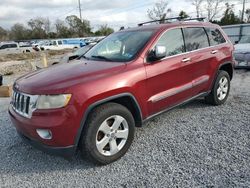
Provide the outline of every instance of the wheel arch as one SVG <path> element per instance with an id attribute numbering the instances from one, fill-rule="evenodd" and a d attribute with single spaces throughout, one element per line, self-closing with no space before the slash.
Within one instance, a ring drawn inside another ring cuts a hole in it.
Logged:
<path id="1" fill-rule="evenodd" d="M 231 81 L 233 77 L 233 66 L 232 62 L 226 62 L 222 64 L 219 66 L 219 68 L 217 72 L 217 74 L 218 76 L 218 73 L 220 70 L 224 70 L 225 71 L 229 74 Z"/>
<path id="2" fill-rule="evenodd" d="M 111 102 L 117 103 L 122 105 L 126 107 L 132 114 L 134 118 L 136 125 L 136 127 L 141 127 L 142 125 L 142 113 L 139 104 L 134 96 L 130 93 L 123 93 L 121 94 L 115 95 L 98 101 L 90 105 L 86 110 L 82 118 L 75 140 L 75 146 L 78 146 L 81 136 L 83 130 L 87 119 L 90 113 L 97 107 L 103 104 Z"/>

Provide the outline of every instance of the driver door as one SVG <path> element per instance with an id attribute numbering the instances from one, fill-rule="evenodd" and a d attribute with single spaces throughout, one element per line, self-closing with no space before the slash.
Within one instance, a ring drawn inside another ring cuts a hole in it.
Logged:
<path id="1" fill-rule="evenodd" d="M 167 108 L 169 108 L 186 100 L 187 99 L 192 97 L 192 68 L 193 64 L 190 58 L 188 53 L 185 53 L 185 48 L 182 29 L 180 27 L 175 29 L 171 29 L 167 31 L 159 38 L 157 43 L 153 46 L 152 50 L 156 46 L 165 46 L 166 48 L 167 54 L 165 58 L 152 62 L 148 62 L 145 64 L 147 76 L 147 81 L 146 79 L 148 101 L 147 102 L 149 111 L 149 115 L 155 114 Z"/>

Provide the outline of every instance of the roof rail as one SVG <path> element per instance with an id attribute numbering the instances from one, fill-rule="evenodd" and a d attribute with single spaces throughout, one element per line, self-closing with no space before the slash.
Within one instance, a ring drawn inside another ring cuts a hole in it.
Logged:
<path id="1" fill-rule="evenodd" d="M 193 18 L 189 17 L 191 18 L 182 19 L 179 21 L 193 21 L 191 20 L 203 21 L 204 22 L 206 18 L 207 17 L 199 17 Z"/>
<path id="2" fill-rule="evenodd" d="M 141 23 L 138 24 L 138 26 L 142 26 L 146 24 L 155 23 L 160 23 L 160 24 L 162 23 L 160 22 L 165 23 L 165 21 L 173 20 L 182 21 L 193 21 L 191 20 L 204 21 L 205 19 L 205 17 L 201 17 L 193 18 L 189 17 L 191 18 L 185 18 L 178 16 L 180 17 L 173 17 L 159 20 L 155 20 Z"/>

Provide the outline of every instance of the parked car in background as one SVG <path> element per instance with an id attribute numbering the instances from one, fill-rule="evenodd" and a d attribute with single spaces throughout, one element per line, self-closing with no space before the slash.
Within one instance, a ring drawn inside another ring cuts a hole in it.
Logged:
<path id="1" fill-rule="evenodd" d="M 234 56 L 234 57 L 236 61 L 235 67 L 238 68 L 250 68 L 250 35 L 246 36 L 242 36 L 242 37 L 239 42 L 235 45 Z"/>
<path id="2" fill-rule="evenodd" d="M 77 60 L 73 63 L 67 63 L 30 73 L 16 80 L 13 87 L 13 95 L 9 111 L 10 117 L 17 131 L 23 140 L 40 149 L 49 153 L 71 157 L 79 148 L 82 156 L 87 158 L 99 164 L 106 164 L 116 161 L 126 153 L 133 141 L 135 130 L 135 126 L 139 127 L 152 118 L 177 106 L 197 98 L 203 97 L 207 103 L 214 105 L 221 105 L 225 103 L 229 95 L 234 63 L 232 54 L 233 46 L 226 35 L 218 25 L 202 22 L 178 22 L 174 23 L 144 26 L 124 30 L 111 34 L 88 51 L 83 58 Z"/>
<path id="3" fill-rule="evenodd" d="M 96 44 L 105 38 L 105 36 L 101 36 L 97 37 L 90 37 L 82 39 L 81 40 L 85 42 L 87 45 L 92 44 Z"/>
<path id="4" fill-rule="evenodd" d="M 83 41 L 71 39 L 63 39 L 61 40 L 51 40 L 51 44 L 49 45 L 45 45 L 40 47 L 41 50 L 57 50 L 70 49 L 74 49 L 82 47 L 86 45 L 87 44 Z"/>
<path id="5" fill-rule="evenodd" d="M 28 46 L 19 46 L 19 44 L 15 42 L 7 42 L 5 43 L 1 43 L 0 46 L 0 54 L 9 54 L 24 53 L 28 53 L 33 51 L 32 47 L 30 46 L 26 47 Z"/>
<path id="6" fill-rule="evenodd" d="M 36 51 L 41 51 L 41 47 L 44 46 L 48 46 L 52 45 L 52 44 L 50 40 L 44 40 L 40 41 L 37 41 L 32 44 L 32 48 Z"/>
<path id="7" fill-rule="evenodd" d="M 90 49 L 95 45 L 91 44 L 89 45 L 87 45 L 76 50 L 75 52 L 67 54 L 60 59 L 59 62 L 54 62 L 52 65 L 64 63 L 69 63 L 69 62 L 74 60 L 82 56 Z"/>

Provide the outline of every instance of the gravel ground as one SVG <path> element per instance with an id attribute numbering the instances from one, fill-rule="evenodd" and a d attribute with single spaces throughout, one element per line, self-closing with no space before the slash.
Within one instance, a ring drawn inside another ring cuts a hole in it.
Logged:
<path id="1" fill-rule="evenodd" d="M 23 143 L 16 133 L 9 119 L 7 111 L 9 99 L 0 99 L 0 187 L 104 187 L 250 187 L 250 71 L 238 70 L 232 83 L 232 88 L 230 96 L 226 104 L 222 106 L 215 107 L 204 104 L 202 100 L 197 100 L 161 115 L 149 122 L 142 128 L 137 128 L 135 139 L 131 148 L 127 154 L 120 160 L 112 164 L 105 166 L 96 166 L 81 159 L 79 154 L 70 161 L 57 157 L 47 155 Z"/>

